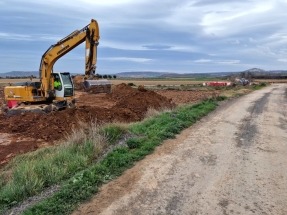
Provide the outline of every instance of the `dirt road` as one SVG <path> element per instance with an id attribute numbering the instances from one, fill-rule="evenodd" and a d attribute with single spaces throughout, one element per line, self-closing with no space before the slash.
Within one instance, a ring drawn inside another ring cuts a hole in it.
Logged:
<path id="1" fill-rule="evenodd" d="M 158 147 L 154 154 L 148 156 L 131 169 L 127 171 L 119 178 L 102 187 L 101 191 L 89 202 L 81 206 L 73 214 L 221 214 L 262 214 L 287 215 L 287 108 L 287 85 L 273 85 L 222 105 L 219 109 L 192 127 L 186 130 L 174 140 L 166 141 L 162 146 Z"/>

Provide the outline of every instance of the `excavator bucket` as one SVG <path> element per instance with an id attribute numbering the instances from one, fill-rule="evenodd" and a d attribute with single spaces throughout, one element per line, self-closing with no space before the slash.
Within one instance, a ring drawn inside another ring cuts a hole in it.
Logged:
<path id="1" fill-rule="evenodd" d="M 111 82 L 108 80 L 103 79 L 101 80 L 86 80 L 83 82 L 84 90 L 91 93 L 111 93 Z"/>

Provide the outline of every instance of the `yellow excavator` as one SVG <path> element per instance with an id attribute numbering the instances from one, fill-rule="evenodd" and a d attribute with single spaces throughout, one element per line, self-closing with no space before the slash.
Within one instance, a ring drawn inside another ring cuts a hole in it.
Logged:
<path id="1" fill-rule="evenodd" d="M 105 92 L 109 93 L 111 89 L 111 83 L 107 80 L 95 80 L 95 75 L 97 56 L 97 47 L 99 43 L 99 28 L 96 20 L 92 19 L 90 24 L 79 30 L 73 32 L 53 45 L 49 47 L 47 51 L 43 54 L 40 65 L 39 72 L 40 82 L 27 82 L 17 83 L 10 86 L 6 86 L 4 89 L 5 102 L 6 100 L 8 109 L 29 111 L 31 110 L 48 112 L 52 110 L 56 110 L 75 106 L 74 91 L 74 84 L 69 72 L 53 72 L 53 67 L 57 60 L 69 52 L 80 44 L 84 42 L 86 43 L 85 58 L 85 75 L 82 80 L 85 91 L 104 85 Z"/>

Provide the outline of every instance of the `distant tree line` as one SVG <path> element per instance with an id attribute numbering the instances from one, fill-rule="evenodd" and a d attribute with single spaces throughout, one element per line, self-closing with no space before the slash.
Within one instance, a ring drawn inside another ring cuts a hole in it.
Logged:
<path id="1" fill-rule="evenodd" d="M 104 75 L 96 74 L 95 76 L 100 79 L 115 79 L 118 77 L 115 75 Z"/>
<path id="2" fill-rule="evenodd" d="M 99 79 L 115 79 L 118 77 L 115 75 L 106 75 L 96 74 L 93 76 Z M 84 75 L 71 75 L 72 79 L 73 78 L 77 76 L 81 76 L 84 77 Z"/>
<path id="3" fill-rule="evenodd" d="M 34 79 L 38 77 L 31 75 L 29 76 L 9 76 L 1 77 L 0 75 L 0 79 Z"/>
<path id="4" fill-rule="evenodd" d="M 0 79 L 34 79 L 38 77 L 31 75 L 33 76 L 9 76 L 1 77 L 0 75 Z M 96 74 L 95 76 L 100 79 L 115 79 L 118 77 L 115 75 L 104 75 Z"/>
<path id="5" fill-rule="evenodd" d="M 280 74 L 281 73 L 264 72 L 251 72 L 247 71 L 249 72 L 241 72 L 239 76 L 240 78 L 244 78 L 248 80 L 255 79 L 287 79 L 287 75 L 286 73 Z"/>
<path id="6" fill-rule="evenodd" d="M 287 79 L 287 75 L 260 75 L 256 76 L 251 77 L 253 78 L 260 79 Z"/>

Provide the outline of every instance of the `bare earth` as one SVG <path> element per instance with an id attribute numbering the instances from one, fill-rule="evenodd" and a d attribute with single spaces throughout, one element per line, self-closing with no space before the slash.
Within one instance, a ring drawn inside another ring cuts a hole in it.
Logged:
<path id="1" fill-rule="evenodd" d="M 216 111 L 206 117 L 194 126 L 186 130 L 175 139 L 167 141 L 153 153 L 127 171 L 120 177 L 102 187 L 100 192 L 89 202 L 80 206 L 73 214 L 219 214 L 242 214 L 283 215 L 287 214 L 287 106 L 287 84 L 276 84 L 224 104 Z"/>

